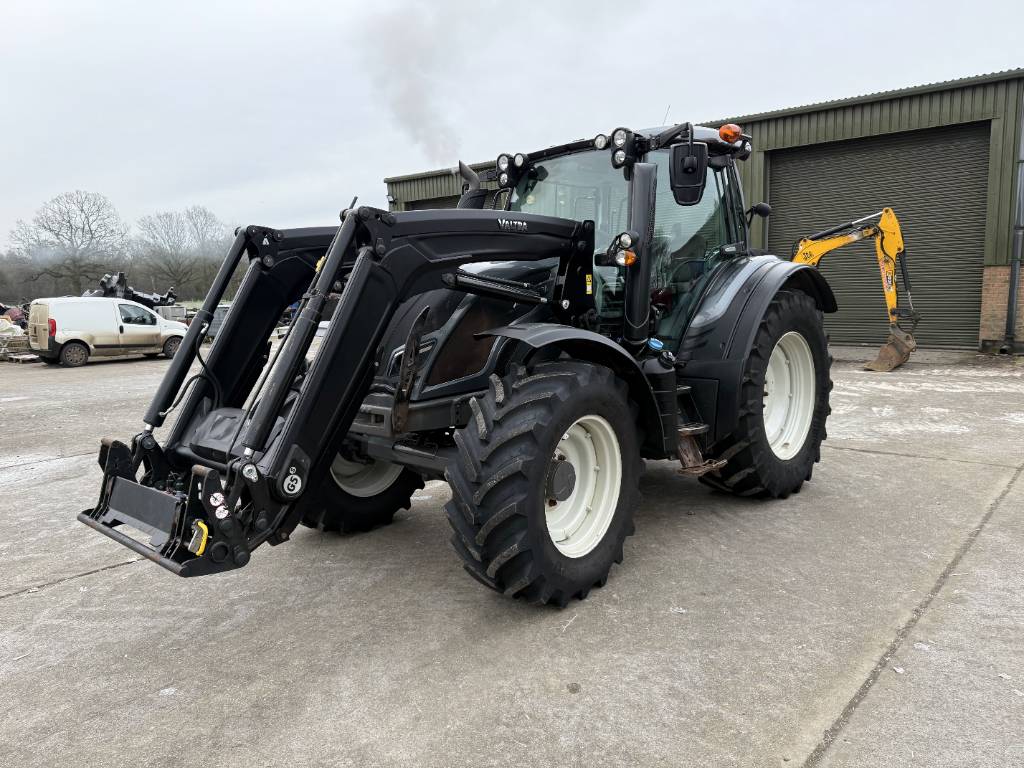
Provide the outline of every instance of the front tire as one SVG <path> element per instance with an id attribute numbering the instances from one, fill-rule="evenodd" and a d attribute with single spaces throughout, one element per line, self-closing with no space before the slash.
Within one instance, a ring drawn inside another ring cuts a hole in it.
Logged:
<path id="1" fill-rule="evenodd" d="M 372 460 L 365 464 L 353 461 L 338 453 L 329 472 L 301 522 L 308 527 L 343 533 L 365 532 L 374 528 L 390 524 L 398 510 L 410 508 L 412 495 L 424 486 L 423 477 L 399 465 Z"/>
<path id="2" fill-rule="evenodd" d="M 559 361 L 540 365 L 500 379 L 492 375 L 490 391 L 481 399 L 471 401 L 473 419 L 455 435 L 459 458 L 445 472 L 453 495 L 445 510 L 454 534 L 451 541 L 469 574 L 492 589 L 533 602 L 566 605 L 571 598 L 585 598 L 593 586 L 604 586 L 613 563 L 622 563 L 624 539 L 633 533 L 633 512 L 638 503 L 641 466 L 635 420 L 626 385 L 607 368 L 582 362 Z"/>
<path id="3" fill-rule="evenodd" d="M 760 325 L 744 371 L 738 426 L 731 435 L 715 444 L 708 453 L 709 458 L 725 459 L 729 462 L 721 470 L 701 477 L 701 481 L 717 489 L 743 496 L 784 498 L 800 489 L 804 481 L 810 480 L 814 464 L 820 460 L 820 445 L 826 437 L 826 421 L 831 410 L 829 404 L 831 359 L 823 326 L 822 314 L 811 297 L 801 291 L 780 291 L 770 304 Z"/>

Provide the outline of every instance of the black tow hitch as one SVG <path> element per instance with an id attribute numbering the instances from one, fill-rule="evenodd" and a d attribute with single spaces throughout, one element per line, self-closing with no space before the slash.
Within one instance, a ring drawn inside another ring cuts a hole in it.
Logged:
<path id="1" fill-rule="evenodd" d="M 139 483 L 135 477 L 140 467 L 145 463 L 146 479 L 163 485 L 160 448 L 147 432 L 133 440 L 135 451 L 120 441 L 103 438 L 98 460 L 104 471 L 99 502 L 95 508 L 81 512 L 78 520 L 150 560 L 183 577 L 205 575 L 234 569 L 245 565 L 250 560 L 250 549 L 243 526 L 227 499 L 217 470 L 199 465 L 191 467 L 187 490 L 155 487 Z M 121 526 L 129 527 L 151 537 L 148 544 L 125 533 Z"/>

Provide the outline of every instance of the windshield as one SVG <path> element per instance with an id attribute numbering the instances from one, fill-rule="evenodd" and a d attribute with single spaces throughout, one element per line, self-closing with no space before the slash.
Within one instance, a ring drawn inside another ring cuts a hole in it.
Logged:
<path id="1" fill-rule="evenodd" d="M 676 349 L 705 286 L 726 257 L 720 247 L 733 241 L 726 216 L 727 173 L 709 168 L 706 187 L 700 201 L 691 206 L 676 205 L 670 185 L 669 149 L 650 152 L 644 161 L 658 165 L 655 225 L 651 247 L 651 304 L 657 318 L 656 333 L 672 349 Z M 539 161 L 512 191 L 509 210 L 595 222 L 595 250 L 603 254 L 611 241 L 628 227 L 629 186 L 621 169 L 612 168 L 608 152 L 586 151 Z M 626 269 L 614 266 L 595 266 L 593 270 L 593 293 L 600 332 L 613 337 L 621 331 Z"/>
<path id="2" fill-rule="evenodd" d="M 552 216 L 581 221 L 590 219 L 595 223 L 595 248 L 603 252 L 613 237 L 622 232 L 627 225 L 629 186 L 621 169 L 612 168 L 608 153 L 592 150 L 553 158 L 537 162 L 512 191 L 509 210 Z"/>

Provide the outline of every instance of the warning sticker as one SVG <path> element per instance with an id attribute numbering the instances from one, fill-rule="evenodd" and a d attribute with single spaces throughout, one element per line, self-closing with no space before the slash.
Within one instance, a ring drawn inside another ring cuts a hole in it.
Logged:
<path id="1" fill-rule="evenodd" d="M 591 273 L 586 273 L 586 295 L 592 295 L 593 291 L 593 277 Z"/>

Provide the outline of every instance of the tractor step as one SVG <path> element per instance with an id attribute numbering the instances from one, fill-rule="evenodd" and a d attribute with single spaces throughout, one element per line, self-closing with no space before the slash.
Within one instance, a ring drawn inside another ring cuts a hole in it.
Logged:
<path id="1" fill-rule="evenodd" d="M 677 454 L 681 464 L 680 474 L 692 476 L 700 476 L 721 469 L 726 465 L 727 461 L 720 459 L 704 459 L 701 449 L 696 440 L 696 436 L 707 433 L 709 428 L 707 424 L 694 422 L 683 425 L 678 428 Z"/>
<path id="2" fill-rule="evenodd" d="M 677 432 L 680 437 L 693 437 L 705 434 L 709 431 L 709 424 L 698 422 L 691 422 L 679 426 Z"/>

